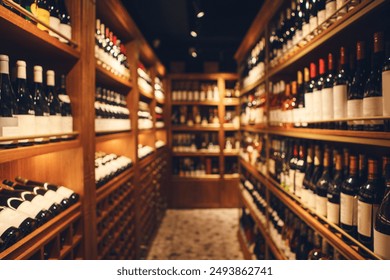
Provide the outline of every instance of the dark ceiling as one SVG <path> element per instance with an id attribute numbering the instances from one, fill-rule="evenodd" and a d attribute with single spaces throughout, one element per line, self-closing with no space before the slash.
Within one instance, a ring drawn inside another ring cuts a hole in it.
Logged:
<path id="1" fill-rule="evenodd" d="M 203 71 L 203 61 L 214 61 L 219 62 L 220 71 L 236 72 L 236 65 L 233 57 L 235 52 L 264 1 L 262 0 L 200 0 L 200 4 L 205 12 L 205 16 L 199 20 L 200 24 L 200 32 L 197 38 L 190 37 L 190 26 L 195 18 L 193 9 L 192 0 L 121 0 L 147 40 L 154 49 L 160 59 L 167 67 L 169 72 L 169 63 L 172 61 L 186 61 L 186 71 L 191 72 Z M 190 47 L 195 47 L 198 52 L 198 58 L 192 58 L 189 53 Z M 160 41 L 159 47 L 154 44 L 156 40 Z"/>

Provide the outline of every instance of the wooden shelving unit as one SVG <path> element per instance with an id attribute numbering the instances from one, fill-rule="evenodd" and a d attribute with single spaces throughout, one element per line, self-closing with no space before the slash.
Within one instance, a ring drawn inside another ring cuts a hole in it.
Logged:
<path id="1" fill-rule="evenodd" d="M 319 57 L 323 57 L 330 52 L 335 52 L 342 45 L 352 49 L 358 39 L 369 38 L 375 30 L 387 30 L 390 25 L 383 26 L 379 19 L 390 10 L 389 2 L 383 1 L 362 0 L 352 10 L 333 22 L 325 22 L 331 25 L 326 28 L 318 27 L 321 31 L 305 44 L 293 47 L 290 53 L 271 65 L 269 40 L 270 32 L 270 21 L 275 22 L 280 12 L 290 5 L 289 1 L 280 0 L 276 1 L 266 0 L 235 55 L 238 64 L 245 63 L 245 57 L 260 38 L 265 37 L 266 46 L 265 69 L 265 75 L 250 85 L 241 89 L 241 97 L 249 93 L 258 85 L 265 84 L 266 94 L 266 123 L 262 124 L 241 126 L 240 130 L 245 133 L 247 132 L 264 136 L 266 147 L 266 155 L 267 163 L 270 157 L 271 138 L 276 137 L 284 137 L 322 141 L 339 145 L 339 143 L 349 144 L 369 151 L 377 149 L 386 150 L 390 144 L 390 132 L 353 131 L 328 129 L 295 127 L 290 123 L 269 123 L 271 100 L 270 83 L 281 79 L 288 80 L 295 80 L 297 70 L 301 70 L 311 62 Z M 268 171 L 264 174 L 260 172 L 252 165 L 240 158 L 241 169 L 245 169 L 259 182 L 266 187 L 266 195 L 268 202 L 273 195 L 310 227 L 319 233 L 324 238 L 347 259 L 365 259 L 356 249 L 365 247 L 355 240 L 352 247 L 343 240 L 352 238 L 336 225 L 329 222 L 325 217 L 321 217 L 301 203 L 300 199 L 284 190 L 279 184 L 268 175 Z M 319 127 L 326 121 L 308 123 L 315 127 Z M 243 195 L 242 200 L 246 207 L 251 208 Z M 332 122 L 347 122 L 351 119 L 333 120 Z M 256 220 L 257 213 L 252 210 L 252 216 Z M 265 230 L 264 236 L 269 239 L 269 235 Z M 373 259 L 379 258 L 371 253 Z M 277 252 L 272 252 L 278 259 Z M 271 251 L 272 241 L 269 246 Z M 384 119 L 379 117 L 374 119 Z"/>

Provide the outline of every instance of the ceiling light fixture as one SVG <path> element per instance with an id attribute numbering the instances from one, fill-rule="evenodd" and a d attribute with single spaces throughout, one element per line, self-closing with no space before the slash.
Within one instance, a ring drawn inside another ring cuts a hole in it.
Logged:
<path id="1" fill-rule="evenodd" d="M 197 32 L 195 30 L 191 30 L 190 33 L 191 36 L 195 38 L 198 36 Z"/>
<path id="2" fill-rule="evenodd" d="M 195 48 L 194 47 L 190 47 L 192 48 L 189 48 L 189 54 L 194 58 L 195 58 L 199 55 L 198 54 Z"/>
<path id="3" fill-rule="evenodd" d="M 205 13 L 203 9 L 201 7 L 200 1 L 198 0 L 193 0 L 192 2 L 195 14 L 197 18 L 201 18 L 204 17 Z"/>

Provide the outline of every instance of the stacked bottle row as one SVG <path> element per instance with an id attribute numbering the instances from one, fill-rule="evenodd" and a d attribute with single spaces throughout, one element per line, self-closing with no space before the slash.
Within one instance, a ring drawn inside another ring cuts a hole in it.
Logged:
<path id="1" fill-rule="evenodd" d="M 337 21 L 359 4 L 360 1 L 334 0 L 292 0 L 291 5 L 281 12 L 276 23 L 272 23 L 269 39 L 270 47 L 270 63 L 271 67 L 278 65 L 282 59 L 291 55 L 292 53 L 312 40 Z"/>
<path id="2" fill-rule="evenodd" d="M 138 144 L 138 151 L 137 149 L 138 158 L 140 159 L 144 158 L 153 153 L 154 149 L 151 147 L 147 145 Z"/>
<path id="3" fill-rule="evenodd" d="M 165 146 L 166 145 L 165 141 L 161 140 L 156 140 L 155 145 L 156 149 L 159 149 Z"/>
<path id="4" fill-rule="evenodd" d="M 254 83 L 264 77 L 265 73 L 265 39 L 263 36 L 259 41 L 253 48 L 248 56 L 244 65 L 244 69 L 243 69 L 241 74 L 242 82 L 242 88 L 245 88 L 250 85 Z"/>
<path id="5" fill-rule="evenodd" d="M 165 98 L 165 94 L 164 90 L 163 83 L 159 77 L 155 77 L 154 88 L 154 92 L 155 98 L 159 101 L 164 102 Z"/>
<path id="6" fill-rule="evenodd" d="M 156 125 L 155 123 L 156 128 L 163 128 L 165 125 L 163 113 L 163 107 L 157 104 L 155 107 Z"/>
<path id="7" fill-rule="evenodd" d="M 184 105 L 180 106 L 174 106 L 172 109 L 172 125 L 185 125 L 190 126 L 199 125 L 203 126 L 214 125 L 219 124 L 218 108 L 213 106 L 187 106 Z"/>
<path id="8" fill-rule="evenodd" d="M 141 129 L 149 129 L 153 128 L 153 121 L 151 113 L 150 104 L 146 102 L 140 101 L 139 101 L 138 120 L 138 128 Z"/>
<path id="9" fill-rule="evenodd" d="M 255 88 L 254 92 L 248 93 L 250 94 L 244 95 L 241 99 L 241 110 L 240 117 L 241 125 L 245 125 L 262 124 L 267 122 L 266 111 L 266 97 L 265 84 L 262 84 Z"/>
<path id="10" fill-rule="evenodd" d="M 238 152 L 240 149 L 240 145 L 239 134 L 236 132 L 226 132 L 225 135 L 224 140 L 225 138 L 224 152 L 230 152 L 234 151 Z"/>
<path id="11" fill-rule="evenodd" d="M 251 133 L 247 132 L 244 132 L 241 139 L 240 154 L 241 158 L 242 158 L 256 168 L 260 173 L 265 174 L 267 173 L 266 146 L 266 140 L 264 135 Z"/>
<path id="12" fill-rule="evenodd" d="M 345 148 L 335 148 L 320 142 L 299 141 L 291 139 L 284 139 L 274 138 L 271 142 L 269 169 L 270 175 L 279 182 L 282 188 L 298 197 L 303 205 L 322 217 L 326 217 L 330 223 L 340 226 L 343 230 L 380 256 L 388 259 L 390 251 L 383 252 L 382 247 L 389 242 L 390 233 L 385 228 L 390 225 L 383 219 L 389 215 L 387 207 L 389 202 L 384 196 L 390 176 L 390 156 L 383 156 L 381 168 L 379 160 L 371 155 L 368 160 L 366 154 L 358 154 Z M 373 236 L 379 236 L 377 240 Z"/>
<path id="13" fill-rule="evenodd" d="M 95 42 L 95 58 L 97 59 L 97 63 L 109 71 L 118 76 L 124 78 L 128 80 L 130 79 L 130 70 L 127 58 L 126 48 L 121 42 L 105 24 L 101 23 L 100 19 L 96 19 Z"/>
<path id="14" fill-rule="evenodd" d="M 7 137 L 30 137 L 36 135 L 54 134 L 69 133 L 73 131 L 73 122 L 71 108 L 70 99 L 66 91 L 66 80 L 64 75 L 61 76 L 61 80 L 60 87 L 56 88 L 55 83 L 55 72 L 52 70 L 47 70 L 46 75 L 46 88 L 43 83 L 43 68 L 38 65 L 34 65 L 34 77 L 30 87 L 27 82 L 27 66 L 25 61 L 17 60 L 15 69 L 16 75 L 13 75 L 13 86 L 11 83 L 9 72 L 9 57 L 6 55 L 0 55 L 0 83 L 1 109 L 0 136 Z M 15 142 L 0 142 L 1 146 L 10 146 L 15 145 Z M 42 143 L 48 141 L 47 139 L 37 138 L 33 142 Z M 22 140 L 18 143 L 25 146 L 32 143 L 27 140 Z M 49 139 L 56 142 L 62 138 L 53 136 Z"/>
<path id="15" fill-rule="evenodd" d="M 240 125 L 240 119 L 236 111 L 236 108 L 232 106 L 226 106 L 224 120 L 224 124 L 233 125 L 233 127 L 238 129 Z"/>
<path id="16" fill-rule="evenodd" d="M 126 96 L 114 91 L 99 87 L 96 88 L 95 103 L 95 132 L 101 132 L 114 131 L 129 130 L 131 129 L 130 118 L 130 112 L 127 105 Z"/>
<path id="17" fill-rule="evenodd" d="M 220 147 L 218 143 L 218 133 L 208 133 L 177 133 L 173 134 L 173 139 L 172 148 L 174 152 L 220 152 Z"/>
<path id="18" fill-rule="evenodd" d="M 13 0 L 14 3 L 19 5 L 27 11 L 33 14 L 37 19 L 47 25 L 45 26 L 37 22 L 37 27 L 42 30 L 48 32 L 52 36 L 56 38 L 61 42 L 68 43 L 68 41 L 64 38 L 72 39 L 72 32 L 71 19 L 69 14 L 67 10 L 66 4 L 64 0 Z M 30 17 L 24 16 L 11 5 L 10 5 L 5 1 L 1 4 L 16 14 L 23 17 L 28 21 L 32 21 Z M 46 26 L 48 26 L 64 36 L 65 38 L 61 37 L 56 33 L 49 30 Z"/>
<path id="19" fill-rule="evenodd" d="M 216 82 L 211 82 L 189 81 L 172 81 L 172 101 L 220 101 L 218 86 Z"/>
<path id="20" fill-rule="evenodd" d="M 369 120 L 369 118 L 390 116 L 390 96 L 388 88 L 390 81 L 390 47 L 385 60 L 383 32 L 374 33 L 373 50 L 371 58 L 371 68 L 367 62 L 364 40 L 357 42 L 356 51 L 357 58 L 355 70 L 349 64 L 345 48 L 341 46 L 339 57 L 339 66 L 336 72 L 334 63 L 335 59 L 333 54 L 329 52 L 327 60 L 319 59 L 318 70 L 315 63 L 310 63 L 310 69 L 304 68 L 304 75 L 298 70 L 297 80 L 290 82 L 280 81 L 269 86 L 273 94 L 270 107 L 270 118 L 271 124 L 286 123 L 293 123 L 297 126 L 357 130 L 381 131 L 390 129 L 388 120 Z M 307 124 L 311 122 L 323 122 L 320 124 Z M 357 120 L 360 118 L 368 118 L 367 120 Z"/>
<path id="21" fill-rule="evenodd" d="M 0 185 L 0 252 L 11 246 L 25 236 L 29 234 L 42 225 L 78 201 L 79 195 L 66 187 L 43 182 L 29 180 L 21 177 L 16 177 L 15 181 L 3 180 Z"/>
<path id="22" fill-rule="evenodd" d="M 133 166 L 132 160 L 126 156 L 113 154 L 113 153 L 109 154 L 99 151 L 95 153 L 95 177 L 96 187 L 99 188 L 123 172 Z"/>
<path id="23" fill-rule="evenodd" d="M 137 82 L 139 87 L 146 93 L 152 95 L 153 93 L 153 91 L 152 80 L 148 71 L 144 65 L 143 65 L 140 61 L 137 69 L 138 77 Z"/>
<path id="24" fill-rule="evenodd" d="M 181 158 L 174 157 L 172 165 L 173 167 L 173 175 L 177 175 L 183 177 L 199 177 L 204 175 L 215 174 L 219 174 L 219 157 L 207 157 L 203 158 L 191 157 L 179 157 Z"/>

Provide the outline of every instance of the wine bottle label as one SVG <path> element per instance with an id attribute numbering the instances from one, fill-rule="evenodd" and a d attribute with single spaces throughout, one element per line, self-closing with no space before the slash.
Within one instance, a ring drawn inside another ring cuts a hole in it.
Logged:
<path id="1" fill-rule="evenodd" d="M 289 172 L 289 180 L 288 191 L 293 194 L 294 194 L 295 190 L 295 184 L 294 186 L 295 180 L 295 170 L 290 169 Z"/>
<path id="2" fill-rule="evenodd" d="M 304 121 L 311 122 L 309 121 L 313 121 L 313 94 L 311 93 L 305 93 L 304 96 L 305 104 L 305 108 Z"/>
<path id="3" fill-rule="evenodd" d="M 21 203 L 17 209 L 17 211 L 23 212 L 25 214 L 29 217 L 35 219 L 35 218 L 37 215 L 42 209 L 40 209 L 35 205 L 28 201 L 25 201 Z M 13 198 L 8 199 L 11 200 L 15 198 Z"/>
<path id="4" fill-rule="evenodd" d="M 380 97 L 368 97 L 363 99 L 363 116 L 367 117 L 376 116 L 382 116 L 383 114 L 383 100 L 382 96 L 378 96 Z"/>
<path id="5" fill-rule="evenodd" d="M 390 234 L 385 234 L 381 232 L 380 232 L 376 229 L 374 229 L 374 241 L 373 239 L 374 245 L 374 253 L 381 257 L 382 258 L 388 260 L 390 259 Z"/>
<path id="6" fill-rule="evenodd" d="M 308 189 L 303 188 L 301 191 L 301 198 L 303 205 L 308 206 L 309 202 L 308 193 Z"/>
<path id="7" fill-rule="evenodd" d="M 373 209 L 373 205 L 368 203 L 363 202 L 359 200 L 358 203 L 358 224 L 357 222 L 358 233 L 367 237 L 371 237 L 372 235 L 372 225 Z"/>
<path id="8" fill-rule="evenodd" d="M 35 135 L 35 116 L 33 115 L 16 115 L 16 116 L 18 120 L 18 125 L 21 137 L 22 136 L 28 136 Z"/>
<path id="9" fill-rule="evenodd" d="M 325 88 L 321 90 L 322 100 L 322 120 L 333 120 L 334 115 L 333 100 L 333 88 Z"/>
<path id="10" fill-rule="evenodd" d="M 60 24 L 60 20 L 59 18 L 50 16 L 49 21 L 49 26 L 53 29 L 57 31 L 59 31 Z M 49 35 L 57 38 L 60 37 L 57 34 L 49 30 Z"/>
<path id="11" fill-rule="evenodd" d="M 305 22 L 304 24 L 303 22 L 302 31 L 302 37 L 305 38 L 310 32 L 310 24 Z"/>
<path id="12" fill-rule="evenodd" d="M 324 9 L 325 10 L 318 11 L 317 15 L 318 21 L 318 26 L 319 26 L 325 21 L 326 17 L 326 10 Z"/>
<path id="13" fill-rule="evenodd" d="M 61 123 L 62 133 L 69 133 L 73 132 L 73 117 L 69 116 L 62 116 L 61 119 Z"/>
<path id="14" fill-rule="evenodd" d="M 60 24 L 59 28 L 59 32 L 62 34 L 67 38 L 72 39 L 72 29 L 71 25 L 65 24 Z M 68 40 L 65 39 L 61 37 L 60 36 L 59 41 L 64 43 L 68 43 Z"/>
<path id="15" fill-rule="evenodd" d="M 363 107 L 363 100 L 361 99 L 356 99 L 352 100 L 348 100 L 347 103 L 347 114 L 348 118 L 353 118 L 362 117 Z"/>
<path id="16" fill-rule="evenodd" d="M 327 201 L 327 215 L 328 221 L 337 225 L 339 224 L 340 220 L 340 204 Z"/>
<path id="17" fill-rule="evenodd" d="M 310 17 L 309 24 L 309 33 L 313 32 L 317 27 L 318 25 L 317 17 Z"/>
<path id="18" fill-rule="evenodd" d="M 390 71 L 388 70 L 389 71 L 382 72 L 382 92 L 383 102 L 382 100 L 383 106 L 383 116 L 390 116 Z"/>
<path id="19" fill-rule="evenodd" d="M 3 237 L 4 233 L 10 228 L 10 225 L 8 224 L 2 223 L 0 220 L 0 236 L 1 237 L 5 238 L 5 236 Z M 0 241 L 2 241 L 2 239 L 0 238 Z"/>
<path id="20" fill-rule="evenodd" d="M 336 1 L 331 1 L 327 3 L 326 4 L 326 19 L 328 19 L 335 13 L 336 9 Z"/>
<path id="21" fill-rule="evenodd" d="M 42 209 L 49 210 L 53 203 L 51 201 L 47 200 L 41 195 L 35 195 L 35 196 L 30 202 L 35 205 L 41 208 Z"/>
<path id="22" fill-rule="evenodd" d="M 308 205 L 311 209 L 315 211 L 316 209 L 316 194 L 314 194 L 312 190 L 309 190 L 308 193 L 309 194 L 308 197 Z"/>
<path id="23" fill-rule="evenodd" d="M 316 195 L 316 212 L 318 215 L 325 216 L 327 215 L 327 197 L 323 197 L 318 195 Z"/>
<path id="24" fill-rule="evenodd" d="M 276 174 L 275 161 L 274 159 L 270 158 L 268 164 L 269 164 L 268 166 L 269 172 L 273 175 L 275 175 Z"/>
<path id="25" fill-rule="evenodd" d="M 67 104 L 71 103 L 69 96 L 70 95 L 64 94 L 59 94 L 58 97 L 60 101 L 64 103 L 69 103 Z"/>
<path id="26" fill-rule="evenodd" d="M 28 216 L 22 213 L 9 208 L 3 208 L 0 212 L 0 223 L 8 224 L 9 225 L 19 228 L 23 221 L 28 218 Z"/>
<path id="27" fill-rule="evenodd" d="M 49 126 L 49 117 L 47 116 L 35 116 L 35 131 L 36 135 L 43 135 L 48 134 L 50 133 Z"/>
<path id="28" fill-rule="evenodd" d="M 298 171 L 296 171 L 295 176 L 295 195 L 299 197 L 302 197 L 302 192 L 303 182 L 305 175 L 305 173 Z"/>
<path id="29" fill-rule="evenodd" d="M 343 224 L 351 226 L 356 226 L 357 224 L 357 197 L 355 196 L 347 195 L 341 192 L 340 197 L 340 220 Z"/>
<path id="30" fill-rule="evenodd" d="M 313 115 L 312 115 L 315 121 L 321 121 L 322 119 L 322 106 L 323 108 L 322 99 L 322 94 L 320 90 L 317 90 L 313 91 Z"/>
<path id="31" fill-rule="evenodd" d="M 58 134 L 62 132 L 62 116 L 60 115 L 50 115 L 49 118 L 49 124 L 50 134 Z"/>
<path id="32" fill-rule="evenodd" d="M 38 7 L 36 3 L 32 3 L 30 7 L 32 14 L 44 23 L 49 26 L 50 24 L 50 13 L 48 10 L 44 9 Z M 37 26 L 40 29 L 44 31 L 45 31 L 49 30 L 44 26 L 43 25 L 38 23 Z"/>
<path id="33" fill-rule="evenodd" d="M 60 186 L 57 190 L 56 192 L 64 198 L 69 198 L 74 192 L 70 189 L 63 186 Z"/>
<path id="34" fill-rule="evenodd" d="M 347 112 L 346 114 L 347 108 L 347 85 L 337 85 L 333 87 L 333 101 L 334 119 L 339 119 L 346 118 L 347 116 Z"/>
<path id="35" fill-rule="evenodd" d="M 61 203 L 63 199 L 60 195 L 55 192 L 51 190 L 47 190 L 45 194 L 44 193 L 44 198 L 49 201 L 53 203 L 61 204 Z"/>

